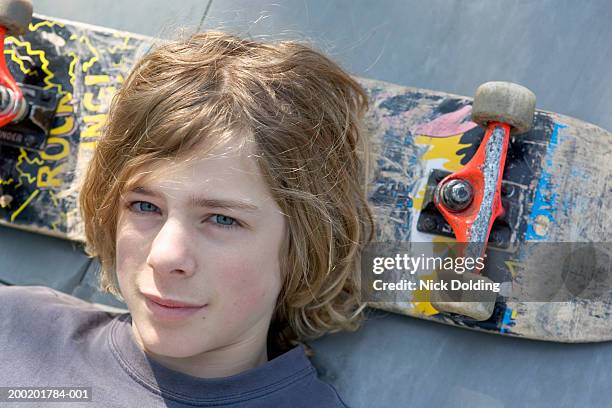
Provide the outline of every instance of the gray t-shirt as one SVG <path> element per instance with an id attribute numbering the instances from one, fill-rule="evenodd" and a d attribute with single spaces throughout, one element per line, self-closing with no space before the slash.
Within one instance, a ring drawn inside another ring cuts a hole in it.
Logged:
<path id="1" fill-rule="evenodd" d="M 230 377 L 211 379 L 196 378 L 167 368 L 148 358 L 134 341 L 131 332 L 131 318 L 129 314 L 114 314 L 103 311 L 84 301 L 46 287 L 18 287 L 0 286 L 0 387 L 91 387 L 92 402 L 66 403 L 68 407 L 186 407 L 200 406 L 231 407 L 318 407 L 346 407 L 332 386 L 318 379 L 316 371 L 305 354 L 304 347 L 300 345 L 258 367 Z M 14 403 L 22 407 L 39 405 L 27 403 Z M 52 403 L 55 408 L 65 404 Z"/>

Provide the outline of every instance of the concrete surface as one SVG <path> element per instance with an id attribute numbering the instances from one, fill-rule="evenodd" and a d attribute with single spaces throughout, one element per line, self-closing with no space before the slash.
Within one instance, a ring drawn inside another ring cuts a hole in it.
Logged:
<path id="1" fill-rule="evenodd" d="M 491 80 L 511 80 L 527 86 L 538 95 L 538 107 L 577 117 L 612 130 L 612 2 L 605 0 L 582 2 L 563 0 L 470 0 L 308 1 L 185 0 L 171 3 L 166 1 L 35 0 L 36 12 L 151 35 L 171 37 L 178 27 L 186 26 L 190 30 L 220 28 L 258 38 L 286 38 L 308 40 L 334 57 L 353 74 L 412 86 L 471 95 L 479 83 Z M 331 335 L 312 344 L 317 352 L 315 362 L 323 378 L 333 383 L 350 407 L 612 407 L 612 344 L 570 345 L 543 343 L 485 335 L 376 311 L 360 332 Z M 118 305 L 114 300 L 95 292 L 95 265 L 70 243 L 0 227 L 0 281 L 11 284 L 45 284 L 93 301 Z"/>

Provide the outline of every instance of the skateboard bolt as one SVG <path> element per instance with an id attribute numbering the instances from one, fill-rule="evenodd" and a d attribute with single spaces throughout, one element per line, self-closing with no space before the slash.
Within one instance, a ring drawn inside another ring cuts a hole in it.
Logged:
<path id="1" fill-rule="evenodd" d="M 461 211 L 467 208 L 471 204 L 473 197 L 473 189 L 469 182 L 465 180 L 453 179 L 445 184 L 442 188 L 440 197 L 444 205 L 451 211 Z"/>
<path id="2" fill-rule="evenodd" d="M 11 95 L 8 88 L 3 86 L 0 86 L 0 111 L 4 111 L 9 109 L 11 105 L 12 99 L 11 100 Z"/>
<path id="3" fill-rule="evenodd" d="M 502 184 L 501 188 L 501 192 L 503 196 L 508 197 L 512 196 L 514 192 L 514 188 L 512 185 L 506 184 Z"/>
<path id="4" fill-rule="evenodd" d="M 27 135 L 25 139 L 25 142 L 28 147 L 35 147 L 36 145 L 37 140 L 35 136 L 31 135 Z"/>
<path id="5" fill-rule="evenodd" d="M 425 231 L 433 231 L 435 230 L 437 226 L 437 222 L 433 219 L 431 217 L 427 217 L 423 219 L 422 224 L 422 229 Z"/>
<path id="6" fill-rule="evenodd" d="M 502 246 L 504 243 L 504 239 L 505 241 L 504 235 L 502 232 L 496 229 L 492 229 L 491 234 L 490 232 L 489 242 L 495 244 L 493 245 Z"/>

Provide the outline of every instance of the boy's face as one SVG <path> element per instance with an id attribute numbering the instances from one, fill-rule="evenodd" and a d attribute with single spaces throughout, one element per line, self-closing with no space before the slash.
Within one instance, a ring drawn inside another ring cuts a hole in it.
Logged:
<path id="1" fill-rule="evenodd" d="M 235 141 L 211 150 L 212 157 L 194 159 L 187 163 L 161 162 L 145 167 L 153 173 L 125 194 L 121 206 L 117 228 L 116 255 L 119 287 L 132 315 L 136 339 L 147 351 L 161 357 L 178 358 L 194 357 L 208 351 L 231 346 L 265 347 L 268 327 L 281 286 L 279 252 L 285 237 L 285 218 L 270 194 L 255 162 L 249 155 L 249 149 L 239 152 Z M 190 304 L 195 307 L 173 307 L 170 301 Z"/>

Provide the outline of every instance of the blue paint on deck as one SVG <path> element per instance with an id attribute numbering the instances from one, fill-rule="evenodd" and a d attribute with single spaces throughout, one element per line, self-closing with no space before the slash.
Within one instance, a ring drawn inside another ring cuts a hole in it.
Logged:
<path id="1" fill-rule="evenodd" d="M 502 319 L 500 333 L 507 333 L 508 329 L 515 325 L 515 324 L 512 318 L 512 312 L 513 310 L 511 308 L 507 307 L 504 313 L 504 315 Z"/>
<path id="2" fill-rule="evenodd" d="M 536 193 L 533 203 L 532 210 L 529 217 L 525 237 L 525 241 L 535 241 L 544 240 L 547 236 L 537 234 L 534 227 L 537 218 L 543 216 L 547 218 L 552 225 L 555 221 L 555 207 L 557 194 L 552 193 L 553 186 L 551 182 L 552 174 L 548 170 L 543 168 L 542 173 L 538 182 Z M 559 123 L 555 123 L 549 144 L 547 150 L 545 161 L 547 168 L 552 167 L 552 161 L 555 151 L 558 146 L 559 136 L 559 130 L 568 126 Z"/>

